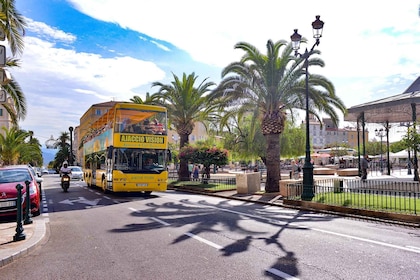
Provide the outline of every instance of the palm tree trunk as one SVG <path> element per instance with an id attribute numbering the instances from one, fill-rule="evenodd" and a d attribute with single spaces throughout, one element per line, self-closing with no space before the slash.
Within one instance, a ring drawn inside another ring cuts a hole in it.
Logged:
<path id="1" fill-rule="evenodd" d="M 180 181 L 190 181 L 190 176 L 188 168 L 188 161 L 186 160 L 181 159 L 178 173 L 178 177 Z M 189 135 L 187 134 L 179 134 L 180 138 L 180 149 L 185 146 L 188 146 L 189 142 L 188 139 Z"/>
<path id="2" fill-rule="evenodd" d="M 268 134 L 265 135 L 267 146 L 266 154 L 267 156 L 266 160 L 267 172 L 267 176 L 265 190 L 267 192 L 279 192 L 280 169 L 280 147 L 279 134 Z"/>

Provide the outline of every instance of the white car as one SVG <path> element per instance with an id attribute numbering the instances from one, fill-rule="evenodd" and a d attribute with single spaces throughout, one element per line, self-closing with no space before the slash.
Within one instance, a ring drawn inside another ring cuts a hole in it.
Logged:
<path id="1" fill-rule="evenodd" d="M 77 166 L 69 166 L 67 167 L 71 169 L 71 179 L 82 180 L 83 180 L 83 171 L 81 167 Z"/>

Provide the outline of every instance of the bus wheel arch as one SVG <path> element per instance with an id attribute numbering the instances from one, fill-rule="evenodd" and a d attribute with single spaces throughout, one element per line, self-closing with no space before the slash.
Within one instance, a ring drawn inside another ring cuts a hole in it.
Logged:
<path id="1" fill-rule="evenodd" d="M 109 193 L 109 190 L 107 188 L 107 181 L 104 175 L 103 174 L 102 179 L 101 186 L 104 194 Z"/>

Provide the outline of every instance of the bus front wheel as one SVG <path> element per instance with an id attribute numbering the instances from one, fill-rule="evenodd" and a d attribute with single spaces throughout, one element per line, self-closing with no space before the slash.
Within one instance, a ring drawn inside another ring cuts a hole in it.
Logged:
<path id="1" fill-rule="evenodd" d="M 146 191 L 144 192 L 146 196 L 150 196 L 152 192 L 153 191 Z"/>

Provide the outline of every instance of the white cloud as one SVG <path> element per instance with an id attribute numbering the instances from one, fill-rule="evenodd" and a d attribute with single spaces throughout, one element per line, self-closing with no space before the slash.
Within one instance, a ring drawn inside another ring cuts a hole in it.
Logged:
<path id="1" fill-rule="evenodd" d="M 418 1 L 367 1 L 363 0 L 347 1 L 336 1 L 324 0 L 316 1 L 304 0 L 299 2 L 287 1 L 259 0 L 258 4 L 250 0 L 213 1 L 210 6 L 203 2 L 199 5 L 187 0 L 173 1 L 160 0 L 136 2 L 128 0 L 119 0 L 117 6 L 115 0 L 70 0 L 83 12 L 100 20 L 114 22 L 158 39 L 167 41 L 188 52 L 195 60 L 211 65 L 216 65 L 222 68 L 242 55 L 241 51 L 232 49 L 238 41 L 245 41 L 253 44 L 265 53 L 265 44 L 268 39 L 278 40 L 283 39 L 289 40 L 294 28 L 298 28 L 300 34 L 309 39 L 309 48 L 313 44 L 311 23 L 317 13 L 325 23 L 323 36 L 317 49 L 321 50 L 321 56 L 327 66 L 320 72 L 334 81 L 346 79 L 356 83 L 359 78 L 364 83 L 356 86 L 361 90 L 356 93 L 336 83 L 337 92 L 345 101 L 347 105 L 353 105 L 365 101 L 367 96 L 374 94 L 375 83 L 366 83 L 367 77 L 375 78 L 399 75 L 407 76 L 419 74 L 420 64 L 420 21 L 418 15 Z M 156 13 L 145 11 L 159 11 L 160 24 L 156 24 Z"/>
<path id="2" fill-rule="evenodd" d="M 327 66 L 323 69 L 310 69 L 326 76 L 335 84 L 337 93 L 348 107 L 372 100 L 380 95 L 392 95 L 400 93 L 393 91 L 401 87 L 401 79 L 415 79 L 420 75 L 420 20 L 418 14 L 418 0 L 394 1 L 341 1 L 321 0 L 317 1 L 303 0 L 297 3 L 292 1 L 261 0 L 257 2 L 249 0 L 233 0 L 227 1 L 215 0 L 210 3 L 184 0 L 173 1 L 169 0 L 140 1 L 124 0 L 69 0 L 81 11 L 94 18 L 118 24 L 125 28 L 129 28 L 156 39 L 149 41 L 167 52 L 171 51 L 163 42 L 167 42 L 189 53 L 196 61 L 221 68 L 240 58 L 243 53 L 239 50 L 234 50 L 234 45 L 241 41 L 249 42 L 264 52 L 267 40 L 290 39 L 293 29 L 298 28 L 300 34 L 309 39 L 309 47 L 313 44 L 311 24 L 318 13 L 325 22 L 324 33 L 318 48 Z M 30 96 L 45 98 L 37 101 L 31 99 L 28 118 L 23 124 L 33 128 L 38 122 L 47 123 L 51 130 L 60 131 L 76 122 L 91 104 L 112 99 L 127 100 L 137 94 L 135 90 L 166 78 L 165 72 L 153 63 L 129 57 L 105 58 L 95 54 L 57 48 L 55 42 L 73 43 L 77 36 L 39 22 L 29 20 L 31 31 L 41 34 L 46 41 L 26 36 L 22 69 L 12 71 L 18 81 L 25 86 L 24 91 Z M 56 121 L 64 112 L 70 112 L 64 119 L 64 124 Z M 190 69 L 169 69 L 178 75 Z M 208 77 L 209 73 L 202 73 L 192 69 L 201 77 Z M 221 76 L 214 75 L 209 80 L 217 81 Z M 65 101 L 65 96 L 71 96 L 70 101 Z M 139 37 L 146 41 L 147 37 Z"/>
<path id="3" fill-rule="evenodd" d="M 139 60 L 129 57 L 104 58 L 96 54 L 80 53 L 70 50 L 55 48 L 54 44 L 32 37 L 26 36 L 25 41 L 25 51 L 22 58 L 22 68 L 10 70 L 21 85 L 27 97 L 28 115 L 21 125 L 25 129 L 35 131 L 35 134 L 40 133 L 39 137 L 49 137 L 50 133 L 42 131 L 64 131 L 68 126 L 78 124 L 81 116 L 92 104 L 112 100 L 128 100 L 137 94 L 134 89 L 147 85 L 152 82 L 164 78 L 165 72 L 151 62 Z"/>
<path id="4" fill-rule="evenodd" d="M 26 21 L 28 25 L 27 26 L 27 30 L 38 34 L 39 36 L 44 37 L 50 38 L 61 41 L 71 43 L 75 41 L 77 37 L 73 35 L 62 31 L 47 25 L 45 23 L 41 22 L 33 21 L 33 20 L 29 18 L 25 18 Z"/>

